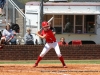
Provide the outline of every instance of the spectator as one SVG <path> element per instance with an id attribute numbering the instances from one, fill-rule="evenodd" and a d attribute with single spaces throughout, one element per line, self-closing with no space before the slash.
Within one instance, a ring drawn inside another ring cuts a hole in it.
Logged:
<path id="1" fill-rule="evenodd" d="M 65 38 L 63 36 L 61 39 L 60 37 L 60 42 L 57 43 L 61 46 L 64 45 L 68 46 L 67 45 L 69 44 L 65 42 Z"/>
<path id="2" fill-rule="evenodd" d="M 34 40 L 32 34 L 31 33 L 31 29 L 29 28 L 27 28 L 27 32 L 24 37 L 25 43 L 27 45 L 34 45 L 34 41 L 32 40 Z"/>
<path id="3" fill-rule="evenodd" d="M 11 29 L 15 31 L 17 33 L 21 32 L 20 31 L 20 28 L 18 24 L 12 23 L 11 24 Z"/>
<path id="4" fill-rule="evenodd" d="M 71 24 L 69 19 L 67 17 L 67 21 L 66 19 L 67 23 L 65 24 L 64 31 L 65 32 L 70 32 L 71 30 Z"/>
<path id="5" fill-rule="evenodd" d="M 1 43 L 4 44 L 11 44 L 16 45 L 16 38 L 14 37 L 15 33 L 11 28 L 10 30 L 10 24 L 9 23 L 5 26 L 7 27 L 3 30 L 2 34 Z"/>
<path id="6" fill-rule="evenodd" d="M 3 10 L 4 6 L 6 2 L 6 0 L 0 0 L 0 15 L 4 16 L 2 15 L 4 15 Z"/>

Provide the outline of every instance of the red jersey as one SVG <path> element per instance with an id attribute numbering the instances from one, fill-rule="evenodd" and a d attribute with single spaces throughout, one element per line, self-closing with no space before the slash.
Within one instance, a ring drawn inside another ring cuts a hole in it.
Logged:
<path id="1" fill-rule="evenodd" d="M 62 41 L 58 42 L 58 43 L 60 46 L 64 45 L 68 45 L 68 43 L 64 42 L 60 42 Z"/>
<path id="2" fill-rule="evenodd" d="M 46 35 L 46 39 L 45 37 L 47 43 L 51 43 L 56 42 L 56 39 L 52 31 L 50 29 L 46 31 L 42 30 L 41 35 Z"/>

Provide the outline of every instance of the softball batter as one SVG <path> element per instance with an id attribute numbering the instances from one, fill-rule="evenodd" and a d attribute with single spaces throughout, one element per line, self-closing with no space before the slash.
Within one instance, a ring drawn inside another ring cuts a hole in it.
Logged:
<path id="1" fill-rule="evenodd" d="M 43 23 L 42 21 L 42 27 L 43 29 L 41 33 L 40 32 L 39 30 L 37 33 L 37 34 L 40 38 L 45 39 L 46 39 L 46 43 L 43 49 L 43 50 L 40 55 L 39 55 L 37 60 L 34 66 L 34 67 L 38 66 L 38 64 L 42 59 L 47 52 L 52 48 L 54 48 L 56 53 L 60 60 L 64 68 L 68 68 L 67 67 L 61 54 L 59 46 L 57 41 L 56 40 L 56 39 L 53 33 L 50 29 L 50 25 L 49 27 L 48 22 L 44 21 Z"/>

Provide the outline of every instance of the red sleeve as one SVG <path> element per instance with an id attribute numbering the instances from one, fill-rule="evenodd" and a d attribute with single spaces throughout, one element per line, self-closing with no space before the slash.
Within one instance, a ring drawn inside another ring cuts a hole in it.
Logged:
<path id="1" fill-rule="evenodd" d="M 65 45 L 68 46 L 68 45 L 67 41 L 65 44 L 62 44 L 62 42 L 58 42 L 58 45 L 61 46 Z"/>
<path id="2" fill-rule="evenodd" d="M 68 46 L 68 43 L 66 41 L 66 46 Z"/>
<path id="3" fill-rule="evenodd" d="M 60 42 L 57 43 L 59 44 L 57 45 L 62 46 L 62 43 Z"/>

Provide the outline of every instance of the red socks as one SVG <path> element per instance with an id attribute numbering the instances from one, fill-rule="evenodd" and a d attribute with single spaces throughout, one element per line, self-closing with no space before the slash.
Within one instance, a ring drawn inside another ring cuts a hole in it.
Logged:
<path id="1" fill-rule="evenodd" d="M 39 56 L 36 62 L 37 65 L 42 59 L 43 58 Z"/>
<path id="2" fill-rule="evenodd" d="M 39 56 L 34 66 L 33 67 L 39 66 L 38 65 L 38 64 L 42 59 L 43 58 Z"/>
<path id="3" fill-rule="evenodd" d="M 60 57 L 59 58 L 64 68 L 65 67 L 66 69 L 66 65 L 62 56 Z M 34 67 L 38 66 L 38 64 L 42 59 L 43 58 L 39 56 L 34 66 Z"/>
<path id="4" fill-rule="evenodd" d="M 60 60 L 63 65 L 63 66 L 67 66 L 66 65 L 62 56 L 58 58 L 60 59 Z"/>

